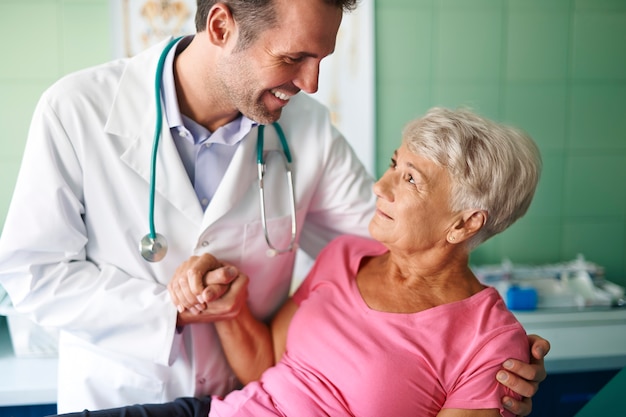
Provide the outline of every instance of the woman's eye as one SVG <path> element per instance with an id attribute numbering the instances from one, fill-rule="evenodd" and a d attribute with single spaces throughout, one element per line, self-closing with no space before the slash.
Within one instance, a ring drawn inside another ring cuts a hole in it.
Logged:
<path id="1" fill-rule="evenodd" d="M 408 182 L 410 182 L 412 184 L 416 184 L 415 180 L 412 176 L 412 175 L 409 174 L 407 178 Z"/>
<path id="2" fill-rule="evenodd" d="M 396 165 L 396 160 L 392 158 L 391 158 L 389 166 L 391 168 L 395 168 L 397 164 Z"/>

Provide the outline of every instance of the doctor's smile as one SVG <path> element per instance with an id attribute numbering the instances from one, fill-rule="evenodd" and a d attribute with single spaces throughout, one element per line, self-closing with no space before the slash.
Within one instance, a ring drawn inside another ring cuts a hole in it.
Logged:
<path id="1" fill-rule="evenodd" d="M 289 100 L 293 94 L 288 94 L 284 92 L 282 92 L 276 89 L 269 90 L 274 96 L 278 98 L 286 104 Z"/>

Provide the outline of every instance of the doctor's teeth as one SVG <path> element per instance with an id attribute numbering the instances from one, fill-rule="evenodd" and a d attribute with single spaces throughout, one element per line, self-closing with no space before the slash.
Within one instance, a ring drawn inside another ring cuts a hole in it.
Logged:
<path id="1" fill-rule="evenodd" d="M 272 91 L 273 95 L 282 100 L 286 101 L 290 99 L 290 96 L 286 94 L 279 91 L 273 90 Z"/>

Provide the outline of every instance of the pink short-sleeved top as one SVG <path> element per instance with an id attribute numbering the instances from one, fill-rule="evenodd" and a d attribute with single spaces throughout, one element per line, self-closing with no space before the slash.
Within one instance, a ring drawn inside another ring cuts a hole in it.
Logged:
<path id="1" fill-rule="evenodd" d="M 293 318 L 288 332 L 286 353 L 279 363 L 265 372 L 260 380 L 230 394 L 223 400 L 214 399 L 210 416 L 287 416 L 291 417 L 344 416 L 372 417 L 389 416 L 399 417 L 434 416 L 443 408 L 481 409 L 498 408 L 503 416 L 511 416 L 501 405 L 501 396 L 508 395 L 520 398 L 496 382 L 495 375 L 505 360 L 513 357 L 527 362 L 529 357 L 527 337 L 524 329 L 508 310 L 496 290 L 487 288 L 464 300 L 439 306 L 413 314 L 386 313 L 370 309 L 361 297 L 355 280 L 360 262 L 365 257 L 382 255 L 387 249 L 376 241 L 352 236 L 341 236 L 324 249 L 309 275 L 293 296 L 299 308 Z"/>

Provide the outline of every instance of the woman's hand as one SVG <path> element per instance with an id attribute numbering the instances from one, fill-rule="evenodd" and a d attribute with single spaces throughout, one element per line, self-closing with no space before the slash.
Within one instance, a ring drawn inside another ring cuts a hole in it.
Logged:
<path id="1" fill-rule="evenodd" d="M 168 285 L 171 298 L 180 314 L 186 310 L 197 315 L 206 308 L 206 303 L 219 299 L 229 288 L 232 282 L 239 274 L 236 268 L 221 262 L 208 253 L 200 256 L 192 256 L 178 267 Z"/>
<path id="2" fill-rule="evenodd" d="M 503 397 L 502 401 L 505 408 L 519 416 L 528 416 L 532 410 L 532 398 L 537 392 L 539 387 L 539 383 L 545 379 L 547 375 L 544 364 L 544 358 L 550 350 L 550 343 L 546 340 L 537 335 L 529 335 L 528 337 L 531 354 L 531 359 L 529 364 L 513 359 L 506 360 L 503 364 L 503 370 L 498 371 L 496 377 L 498 381 L 523 397 L 521 401 L 515 399 L 508 396 Z"/>
<path id="3" fill-rule="evenodd" d="M 244 274 L 238 274 L 236 278 L 227 285 L 219 284 L 215 284 L 221 286 L 219 297 L 197 305 L 194 311 L 184 310 L 178 313 L 177 322 L 178 327 L 193 323 L 216 323 L 222 321 L 229 321 L 234 319 L 240 315 L 240 313 L 246 309 L 247 297 L 247 289 L 249 281 L 248 277 Z"/>

